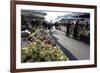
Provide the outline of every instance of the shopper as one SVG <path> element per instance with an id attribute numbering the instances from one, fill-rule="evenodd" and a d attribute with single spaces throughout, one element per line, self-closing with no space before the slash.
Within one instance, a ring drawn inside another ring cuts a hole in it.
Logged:
<path id="1" fill-rule="evenodd" d="M 79 20 L 77 20 L 74 24 L 74 39 L 77 39 L 79 31 L 78 30 L 79 25 L 80 27 L 79 23 Z"/>
<path id="2" fill-rule="evenodd" d="M 42 24 L 45 30 L 46 29 L 47 29 L 48 26 L 46 21 L 43 21 Z"/>
<path id="3" fill-rule="evenodd" d="M 34 23 L 35 24 L 33 20 L 31 22 L 32 27 L 34 27 Z"/>
<path id="4" fill-rule="evenodd" d="M 56 29 L 58 29 L 59 25 L 57 21 L 55 24 L 54 24 Z"/>
<path id="5" fill-rule="evenodd" d="M 50 23 L 48 23 L 48 28 L 49 32 L 52 26 L 52 24 Z"/>
<path id="6" fill-rule="evenodd" d="M 69 32 L 70 26 L 70 21 L 68 21 L 68 23 L 66 25 L 66 36 L 69 36 Z"/>

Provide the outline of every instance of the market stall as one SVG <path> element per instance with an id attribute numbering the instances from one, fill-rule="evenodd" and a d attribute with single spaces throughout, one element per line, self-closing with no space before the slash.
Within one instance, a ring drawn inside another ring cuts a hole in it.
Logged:
<path id="1" fill-rule="evenodd" d="M 40 28 L 37 29 L 31 33 L 27 39 L 27 43 L 22 45 L 21 54 L 21 61 L 22 63 L 29 62 L 41 62 L 56 61 L 66 61 L 70 59 L 63 53 L 63 52 L 58 45 L 57 45 L 48 32 L 49 32 L 49 31 L 42 29 L 38 29 Z"/>

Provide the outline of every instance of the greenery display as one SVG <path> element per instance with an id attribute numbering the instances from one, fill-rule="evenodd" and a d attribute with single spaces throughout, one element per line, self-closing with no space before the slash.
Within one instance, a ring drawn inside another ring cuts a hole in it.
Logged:
<path id="1" fill-rule="evenodd" d="M 54 41 L 47 31 L 42 29 L 38 29 L 34 32 L 32 32 L 34 33 L 29 36 L 31 36 L 30 43 L 29 43 L 21 48 L 21 61 L 22 63 L 29 62 L 41 62 L 56 61 L 65 61 L 70 59 L 63 53 L 63 51 L 58 47 L 60 46 L 56 45 Z"/>

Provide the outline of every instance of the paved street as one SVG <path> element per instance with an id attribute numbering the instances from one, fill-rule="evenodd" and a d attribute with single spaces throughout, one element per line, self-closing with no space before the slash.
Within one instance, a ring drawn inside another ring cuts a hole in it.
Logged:
<path id="1" fill-rule="evenodd" d="M 57 38 L 55 39 L 64 47 L 76 57 L 77 59 L 82 60 L 89 59 L 90 55 L 90 50 L 89 45 L 86 44 L 80 41 L 67 37 L 66 37 L 64 32 L 57 30 L 51 30 L 53 36 Z"/>

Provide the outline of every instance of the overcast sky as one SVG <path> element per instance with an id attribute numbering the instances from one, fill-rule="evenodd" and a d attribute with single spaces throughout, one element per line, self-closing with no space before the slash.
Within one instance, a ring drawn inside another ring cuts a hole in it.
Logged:
<path id="1" fill-rule="evenodd" d="M 54 20 L 59 16 L 62 16 L 67 14 L 69 13 L 63 12 L 46 12 L 47 14 L 45 17 L 45 18 L 47 21 Z"/>

